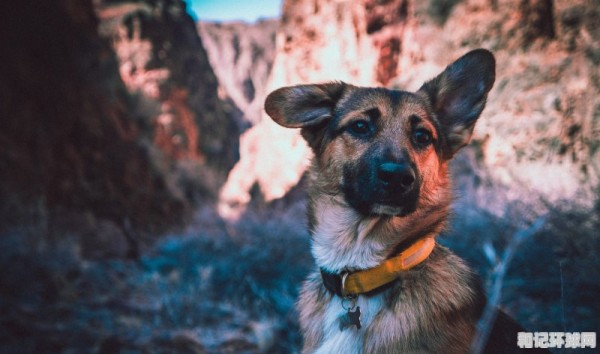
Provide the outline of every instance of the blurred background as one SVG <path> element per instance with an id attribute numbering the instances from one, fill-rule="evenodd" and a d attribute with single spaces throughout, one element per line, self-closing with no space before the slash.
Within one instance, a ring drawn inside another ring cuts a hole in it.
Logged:
<path id="1" fill-rule="evenodd" d="M 304 173 L 311 154 L 296 131 L 279 128 L 265 116 L 262 105 L 269 90 L 292 84 L 341 80 L 356 84 L 414 90 L 468 50 L 483 47 L 496 53 L 497 78 L 471 144 L 451 163 L 456 197 L 451 224 L 439 240 L 468 261 L 478 272 L 498 303 L 532 332 L 600 331 L 600 291 L 600 6 L 597 0 L 359 0 L 208 1 L 200 0 L 20 0 L 0 4 L 0 353 L 295 353 L 301 344 L 294 304 L 301 281 L 313 267 L 306 227 Z"/>

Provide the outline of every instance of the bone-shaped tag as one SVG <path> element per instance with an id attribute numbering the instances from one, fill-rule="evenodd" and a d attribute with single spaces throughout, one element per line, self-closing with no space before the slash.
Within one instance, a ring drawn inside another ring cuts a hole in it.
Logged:
<path id="1" fill-rule="evenodd" d="M 340 316 L 340 329 L 342 332 L 345 328 L 350 327 L 354 325 L 357 329 L 361 329 L 360 316 L 361 314 L 359 305 L 354 312 L 350 308 L 344 315 Z"/>

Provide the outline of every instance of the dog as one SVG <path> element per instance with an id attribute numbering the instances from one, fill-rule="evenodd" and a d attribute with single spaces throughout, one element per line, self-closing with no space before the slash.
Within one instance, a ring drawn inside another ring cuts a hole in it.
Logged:
<path id="1" fill-rule="evenodd" d="M 278 125 L 299 129 L 314 155 L 308 174 L 308 218 L 313 254 L 317 267 L 302 286 L 298 303 L 299 320 L 304 339 L 303 353 L 468 353 L 486 300 L 478 278 L 461 259 L 446 248 L 435 243 L 435 238 L 444 228 L 448 218 L 451 199 L 451 185 L 448 174 L 448 163 L 456 153 L 470 141 L 474 126 L 485 105 L 487 96 L 495 81 L 495 59 L 492 53 L 482 48 L 465 54 L 415 92 L 359 87 L 341 82 L 283 87 L 269 94 L 265 102 L 265 111 Z M 517 352 L 517 333 L 521 328 L 506 315 L 500 312 L 487 346 L 487 352 L 510 353 Z"/>

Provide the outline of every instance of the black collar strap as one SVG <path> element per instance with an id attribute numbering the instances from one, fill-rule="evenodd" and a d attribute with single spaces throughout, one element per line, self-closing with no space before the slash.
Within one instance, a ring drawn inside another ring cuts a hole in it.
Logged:
<path id="1" fill-rule="evenodd" d="M 342 276 L 337 274 L 331 273 L 322 268 L 320 270 L 323 283 L 326 289 L 331 293 L 338 296 L 342 297 Z"/>

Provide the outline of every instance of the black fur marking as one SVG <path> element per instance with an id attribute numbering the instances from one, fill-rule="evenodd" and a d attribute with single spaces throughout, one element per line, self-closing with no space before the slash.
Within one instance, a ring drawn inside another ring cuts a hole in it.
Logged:
<path id="1" fill-rule="evenodd" d="M 416 178 L 410 189 L 406 190 L 400 189 L 394 189 L 390 190 L 377 176 L 377 171 L 379 167 L 383 162 L 387 162 L 386 155 L 379 152 L 380 147 L 373 145 L 371 149 L 359 160 L 358 164 L 344 166 L 343 173 L 343 182 L 342 189 L 345 199 L 350 206 L 363 215 L 373 215 L 373 208 L 377 205 L 387 206 L 398 209 L 397 215 L 402 216 L 408 215 L 416 210 L 420 193 L 421 182 L 419 176 L 419 172 L 413 162 L 411 165 L 415 173 Z"/>

